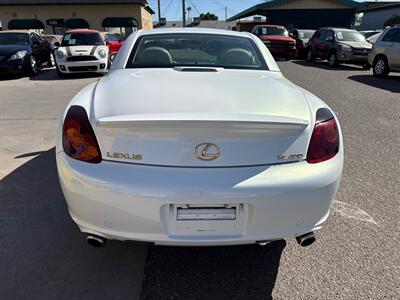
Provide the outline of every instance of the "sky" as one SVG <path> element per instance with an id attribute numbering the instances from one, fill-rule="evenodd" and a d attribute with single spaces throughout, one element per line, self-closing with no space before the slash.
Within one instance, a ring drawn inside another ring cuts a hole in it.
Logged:
<path id="1" fill-rule="evenodd" d="M 256 4 L 264 2 L 263 0 L 186 0 L 186 6 L 190 6 L 192 9 L 190 13 L 190 18 L 197 16 L 201 13 L 211 12 L 219 16 L 219 20 L 225 20 L 225 7 L 227 7 L 228 17 L 232 16 Z M 182 19 L 182 0 L 161 0 L 161 15 L 171 21 L 180 20 Z M 154 20 L 158 20 L 157 9 L 157 0 L 148 0 L 150 7 L 157 13 L 153 16 Z"/>

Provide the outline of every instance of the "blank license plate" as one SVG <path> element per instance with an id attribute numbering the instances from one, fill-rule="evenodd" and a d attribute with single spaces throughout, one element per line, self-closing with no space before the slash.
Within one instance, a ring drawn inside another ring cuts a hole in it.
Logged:
<path id="1" fill-rule="evenodd" d="M 177 208 L 177 220 L 236 220 L 236 208 Z"/>

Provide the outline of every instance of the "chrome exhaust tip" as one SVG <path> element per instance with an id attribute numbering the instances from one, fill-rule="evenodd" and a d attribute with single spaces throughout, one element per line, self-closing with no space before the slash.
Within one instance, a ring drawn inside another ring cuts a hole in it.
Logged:
<path id="1" fill-rule="evenodd" d="M 92 246 L 98 248 L 103 247 L 106 241 L 106 239 L 102 237 L 94 235 L 87 235 L 86 238 L 87 242 Z"/>
<path id="2" fill-rule="evenodd" d="M 260 246 L 264 246 L 268 245 L 271 241 L 267 240 L 265 241 L 257 241 L 256 244 L 258 244 Z"/>
<path id="3" fill-rule="evenodd" d="M 296 237 L 296 240 L 299 245 L 303 247 L 305 247 L 309 246 L 315 242 L 316 238 L 314 234 L 314 232 L 310 232 L 303 235 L 299 236 Z"/>

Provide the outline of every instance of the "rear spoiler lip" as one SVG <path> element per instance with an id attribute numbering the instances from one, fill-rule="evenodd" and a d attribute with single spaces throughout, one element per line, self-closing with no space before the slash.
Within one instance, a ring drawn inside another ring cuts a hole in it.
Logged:
<path id="1" fill-rule="evenodd" d="M 166 125 L 172 125 L 175 123 L 203 123 L 218 125 L 230 124 L 234 127 L 244 128 L 265 127 L 272 127 L 303 130 L 308 126 L 310 122 L 306 120 L 298 118 L 269 115 L 243 114 L 209 114 L 203 113 L 171 114 L 139 114 L 123 115 L 99 118 L 97 121 L 97 126 L 104 128 L 126 128 L 136 124 L 137 125 L 146 125 L 163 123 Z"/>

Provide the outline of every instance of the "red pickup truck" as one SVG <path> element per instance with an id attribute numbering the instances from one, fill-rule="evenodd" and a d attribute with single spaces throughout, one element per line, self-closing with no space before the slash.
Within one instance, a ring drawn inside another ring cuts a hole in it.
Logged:
<path id="1" fill-rule="evenodd" d="M 257 25 L 253 28 L 252 33 L 259 37 L 264 43 L 268 48 L 273 56 L 278 57 L 282 57 L 286 59 L 293 57 L 296 50 L 296 40 L 289 36 L 289 33 L 285 27 L 278 25 L 265 24 L 263 25 Z"/>

